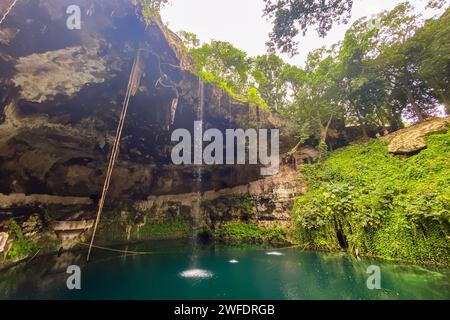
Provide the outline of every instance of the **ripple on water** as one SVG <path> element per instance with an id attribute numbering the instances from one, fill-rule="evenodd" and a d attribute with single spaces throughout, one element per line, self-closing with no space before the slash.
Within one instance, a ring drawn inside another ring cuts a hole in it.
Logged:
<path id="1" fill-rule="evenodd" d="M 180 276 L 186 278 L 195 278 L 200 279 L 209 278 L 213 276 L 213 273 L 209 271 L 201 269 L 189 269 L 191 270 L 187 270 L 180 273 Z"/>
<path id="2" fill-rule="evenodd" d="M 235 259 L 232 259 L 228 261 L 230 262 L 228 263 L 235 264 L 239 263 L 239 261 Z"/>

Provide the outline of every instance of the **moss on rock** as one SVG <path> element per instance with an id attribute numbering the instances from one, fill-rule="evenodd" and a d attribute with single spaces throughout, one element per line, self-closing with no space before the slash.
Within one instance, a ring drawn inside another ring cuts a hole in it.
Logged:
<path id="1" fill-rule="evenodd" d="M 219 227 L 215 232 L 215 239 L 227 243 L 238 244 L 245 243 L 264 243 L 283 244 L 288 243 L 288 229 L 281 226 L 262 227 L 255 224 L 243 222 L 226 222 Z"/>

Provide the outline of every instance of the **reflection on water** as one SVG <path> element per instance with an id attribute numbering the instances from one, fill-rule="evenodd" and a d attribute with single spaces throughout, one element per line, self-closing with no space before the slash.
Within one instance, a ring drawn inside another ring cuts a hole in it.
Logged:
<path id="1" fill-rule="evenodd" d="M 192 270 L 187 270 L 182 272 L 180 275 L 185 278 L 209 278 L 213 276 L 214 275 L 210 272 L 206 270 L 198 269 L 190 269 Z"/>
<path id="2" fill-rule="evenodd" d="M 276 256 L 280 256 L 284 255 L 283 253 L 275 251 L 270 251 L 272 252 L 266 252 L 266 255 Z"/>
<path id="3" fill-rule="evenodd" d="M 199 246 L 197 252 L 197 267 L 191 269 L 190 264 L 191 243 L 165 242 L 151 242 L 128 246 L 128 250 L 137 251 L 152 251 L 151 255 L 128 255 L 96 250 L 92 262 L 85 264 L 85 252 L 71 252 L 56 256 L 38 258 L 26 264 L 18 266 L 0 274 L 0 298 L 85 299 L 300 299 L 450 299 L 449 268 L 431 268 L 367 259 L 357 260 L 352 256 L 341 253 L 330 254 L 311 252 L 302 252 L 294 248 L 271 251 L 258 247 Z M 69 291 L 66 287 L 67 267 L 74 264 L 79 265 L 82 271 L 81 290 Z M 369 290 L 366 285 L 368 276 L 367 267 L 371 265 L 378 265 L 381 269 L 381 290 Z M 188 282 L 186 278 L 196 280 Z M 282 253 L 276 255 L 268 253 Z"/>

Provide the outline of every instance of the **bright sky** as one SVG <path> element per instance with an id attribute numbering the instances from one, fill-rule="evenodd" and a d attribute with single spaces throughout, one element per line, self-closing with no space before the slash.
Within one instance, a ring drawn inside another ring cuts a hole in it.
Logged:
<path id="1" fill-rule="evenodd" d="M 162 10 L 162 18 L 173 31 L 185 30 L 197 34 L 204 43 L 212 39 L 227 41 L 233 44 L 238 48 L 245 51 L 252 57 L 266 52 L 265 44 L 268 39 L 268 35 L 271 30 L 271 24 L 263 16 L 264 0 L 171 0 L 170 4 Z M 303 66 L 309 52 L 324 45 L 330 45 L 343 39 L 345 32 L 351 24 L 360 17 L 373 15 L 385 10 L 390 10 L 404 0 L 355 0 L 352 11 L 352 18 L 348 25 L 335 26 L 325 38 L 319 38 L 314 29 L 303 38 L 298 38 L 301 42 L 299 54 L 292 58 L 282 56 L 286 61 L 292 64 Z M 428 0 L 411 0 L 409 1 L 420 13 L 428 2 Z"/>

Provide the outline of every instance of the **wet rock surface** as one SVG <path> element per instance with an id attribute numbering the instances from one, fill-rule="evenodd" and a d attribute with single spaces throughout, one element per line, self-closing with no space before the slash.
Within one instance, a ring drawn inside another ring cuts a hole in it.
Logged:
<path id="1" fill-rule="evenodd" d="M 201 218 L 200 222 L 212 227 L 227 221 L 250 221 L 262 225 L 269 225 L 273 223 L 289 226 L 291 222 L 291 212 L 294 198 L 306 192 L 305 184 L 298 172 L 294 163 L 288 163 L 281 166 L 278 174 L 230 188 L 224 188 L 216 190 L 210 190 L 200 194 L 192 193 L 160 196 L 150 195 L 146 200 L 137 202 L 133 205 L 133 209 L 142 214 L 150 212 L 156 220 L 163 221 L 174 219 L 192 219 L 197 210 Z"/>

